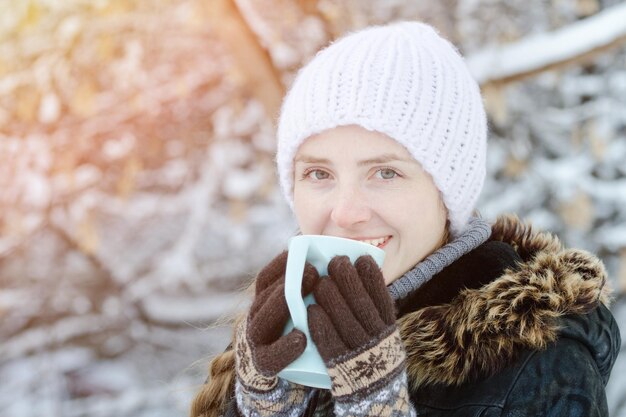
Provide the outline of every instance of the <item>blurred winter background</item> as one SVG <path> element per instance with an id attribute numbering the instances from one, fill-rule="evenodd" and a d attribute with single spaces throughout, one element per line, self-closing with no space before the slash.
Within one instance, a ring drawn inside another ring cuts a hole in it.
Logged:
<path id="1" fill-rule="evenodd" d="M 277 189 L 273 164 L 274 124 L 281 99 L 297 68 L 319 48 L 347 30 L 402 19 L 427 20 L 459 46 L 482 85 L 491 123 L 489 179 L 479 207 L 487 219 L 511 210 L 558 235 L 568 244 L 594 251 L 605 261 L 618 297 L 612 309 L 626 330 L 626 5 L 612 0 L 445 0 L 437 2 L 422 0 L 0 0 L 0 416 L 5 417 L 185 416 L 194 393 L 205 378 L 208 359 L 227 345 L 231 332 L 218 321 L 246 305 L 238 293 L 260 267 L 281 250 L 297 227 Z M 617 363 L 607 390 L 612 416 L 626 416 L 626 353 Z"/>

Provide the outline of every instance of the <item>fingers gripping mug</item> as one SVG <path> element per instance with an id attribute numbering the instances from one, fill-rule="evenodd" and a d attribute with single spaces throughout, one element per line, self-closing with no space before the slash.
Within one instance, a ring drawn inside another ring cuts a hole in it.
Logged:
<path id="1" fill-rule="evenodd" d="M 361 255 L 371 255 L 380 268 L 385 258 L 385 251 L 372 245 L 359 241 L 331 236 L 317 235 L 302 235 L 293 237 L 289 241 L 285 280 L 285 295 L 291 318 L 285 329 L 284 334 L 290 332 L 294 327 L 300 330 L 306 335 L 307 345 L 303 354 L 280 372 L 277 376 L 295 383 L 312 387 L 330 389 L 331 384 L 326 367 L 310 335 L 307 316 L 307 306 L 316 302 L 312 294 L 302 298 L 301 293 L 302 280 L 306 261 L 310 263 L 317 269 L 320 277 L 328 275 L 327 267 L 330 261 L 336 255 L 347 255 L 353 264 Z"/>

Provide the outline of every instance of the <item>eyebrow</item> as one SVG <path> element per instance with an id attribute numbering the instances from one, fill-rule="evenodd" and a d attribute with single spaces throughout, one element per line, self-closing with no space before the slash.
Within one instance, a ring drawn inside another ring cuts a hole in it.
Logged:
<path id="1" fill-rule="evenodd" d="M 357 162 L 357 166 L 365 166 L 375 164 L 386 163 L 396 161 L 406 162 L 410 163 L 414 160 L 401 157 L 394 154 L 384 154 L 377 157 L 359 161 Z M 316 163 L 332 165 L 331 161 L 325 158 L 319 158 L 312 156 L 307 155 L 303 155 L 295 159 L 295 162 L 312 163 Z"/>

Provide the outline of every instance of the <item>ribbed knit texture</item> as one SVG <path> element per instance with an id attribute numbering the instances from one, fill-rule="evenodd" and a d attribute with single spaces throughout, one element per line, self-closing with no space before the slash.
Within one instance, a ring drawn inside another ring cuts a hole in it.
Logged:
<path id="1" fill-rule="evenodd" d="M 356 124 L 370 130 L 384 133 L 404 146 L 431 176 L 442 195 L 449 214 L 452 235 L 460 235 L 465 228 L 483 185 L 485 174 L 486 135 L 487 131 L 486 118 L 479 88 L 455 47 L 437 34 L 433 27 L 417 22 L 402 22 L 383 26 L 374 26 L 345 36 L 321 51 L 299 72 L 284 100 L 278 122 L 278 145 L 276 159 L 281 190 L 293 210 L 293 159 L 301 143 L 312 135 L 337 126 Z"/>
<path id="2" fill-rule="evenodd" d="M 486 241 L 491 236 L 491 228 L 490 224 L 481 218 L 473 217 L 469 221 L 467 230 L 463 234 L 434 252 L 397 280 L 387 287 L 394 301 L 404 298 L 428 281 L 435 275 L 451 264 L 465 254 L 471 251 Z"/>

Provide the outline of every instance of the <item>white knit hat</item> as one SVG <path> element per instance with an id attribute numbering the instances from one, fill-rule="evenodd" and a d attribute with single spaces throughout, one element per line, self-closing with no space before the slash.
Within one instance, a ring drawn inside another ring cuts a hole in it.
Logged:
<path id="1" fill-rule="evenodd" d="M 404 146 L 431 176 L 441 193 L 448 212 L 452 233 L 455 237 L 464 231 L 482 188 L 486 170 L 486 145 L 487 123 L 479 88 L 455 47 L 437 34 L 431 26 L 416 22 L 400 22 L 383 26 L 375 26 L 344 36 L 319 52 L 297 75 L 283 102 L 278 122 L 278 142 L 276 159 L 281 190 L 293 211 L 293 197 L 294 157 L 299 147 L 307 137 L 335 127 L 355 124 L 367 129 L 384 133 Z"/>

